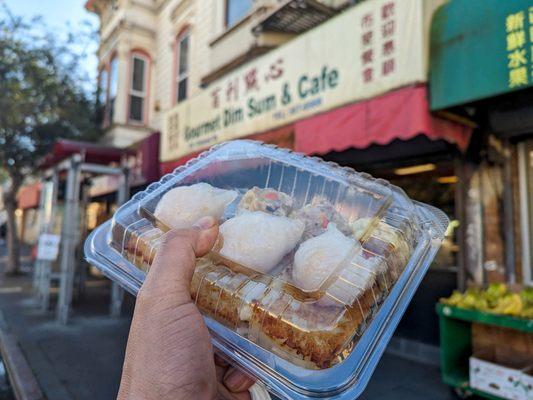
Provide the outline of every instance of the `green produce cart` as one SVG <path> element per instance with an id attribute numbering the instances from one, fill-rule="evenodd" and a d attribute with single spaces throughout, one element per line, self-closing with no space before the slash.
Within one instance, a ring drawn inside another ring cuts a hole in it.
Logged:
<path id="1" fill-rule="evenodd" d="M 514 329 L 528 333 L 533 333 L 533 320 L 522 319 L 509 316 L 498 315 L 472 310 L 454 307 L 442 304 L 436 304 L 436 310 L 439 316 L 441 356 L 441 371 L 443 382 L 455 388 L 457 393 L 462 397 L 467 397 L 470 393 L 489 399 L 501 399 L 498 397 L 469 387 L 469 359 L 472 354 L 472 341 L 471 326 L 472 322 Z"/>

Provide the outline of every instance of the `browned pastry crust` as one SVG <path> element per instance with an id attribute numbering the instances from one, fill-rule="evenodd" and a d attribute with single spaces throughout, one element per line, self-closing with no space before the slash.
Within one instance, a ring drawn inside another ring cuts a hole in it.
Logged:
<path id="1" fill-rule="evenodd" d="M 236 293 L 248 282 L 255 282 L 250 277 L 234 272 L 225 266 L 213 261 L 199 261 L 191 286 L 192 297 L 201 310 L 218 321 L 232 328 L 246 327 L 249 335 L 256 335 L 261 344 L 270 346 L 274 352 L 282 353 L 284 357 L 309 368 L 327 368 L 339 361 L 346 346 L 359 335 L 399 275 L 408 258 L 404 248 L 389 245 L 385 249 L 374 242 L 368 245 L 373 253 L 389 253 L 387 271 L 369 288 L 364 291 L 351 306 L 346 307 L 340 303 L 334 304 L 333 300 L 308 302 L 296 300 L 289 290 L 284 296 L 280 290 L 280 298 L 265 304 L 258 298 L 249 299 L 248 317 L 244 318 L 242 314 L 243 300 Z M 123 254 L 136 265 L 145 271 L 153 261 L 158 247 L 149 242 L 150 236 L 133 232 L 128 237 Z M 122 240 L 122 231 L 117 229 L 115 240 Z M 278 311 L 271 312 L 272 308 Z"/>

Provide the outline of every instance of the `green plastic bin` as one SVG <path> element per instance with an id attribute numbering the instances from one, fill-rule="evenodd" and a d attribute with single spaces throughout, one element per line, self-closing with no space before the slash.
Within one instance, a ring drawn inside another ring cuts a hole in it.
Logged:
<path id="1" fill-rule="evenodd" d="M 498 315 L 455 307 L 437 303 L 436 310 L 439 316 L 441 373 L 443 381 L 447 384 L 455 388 L 458 394 L 466 397 L 471 393 L 490 399 L 499 399 L 501 398 L 470 388 L 469 383 L 469 359 L 472 354 L 471 329 L 472 322 L 514 329 L 533 334 L 533 320 L 522 319 L 508 316 Z"/>

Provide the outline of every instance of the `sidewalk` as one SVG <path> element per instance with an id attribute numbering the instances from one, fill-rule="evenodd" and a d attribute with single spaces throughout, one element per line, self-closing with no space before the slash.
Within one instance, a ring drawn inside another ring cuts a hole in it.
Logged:
<path id="1" fill-rule="evenodd" d="M 117 393 L 126 342 L 129 329 L 130 318 L 111 319 L 107 314 L 109 291 L 107 287 L 88 288 L 85 301 L 82 306 L 74 307 L 74 314 L 68 326 L 62 326 L 56 323 L 53 312 L 41 313 L 31 293 L 30 280 L 25 277 L 5 279 L 0 289 L 0 309 L 6 324 L 17 339 L 47 398 L 51 400 L 90 399 L 114 399 Z"/>
<path id="2" fill-rule="evenodd" d="M 31 293 L 31 275 L 27 274 L 12 278 L 0 278 L 0 309 L 6 324 L 17 339 L 47 398 L 51 400 L 110 400 L 116 397 L 129 327 L 132 307 L 128 307 L 123 318 L 113 319 L 108 316 L 109 294 L 109 285 L 107 281 L 93 281 L 87 291 L 83 302 L 74 305 L 74 313 L 69 325 L 64 327 L 56 323 L 53 312 L 41 313 Z M 441 382 L 438 368 L 420 364 L 387 354 L 382 359 L 366 391 L 359 399 L 368 400 L 400 399 L 405 400 L 451 400 L 455 398 L 448 387 Z"/>

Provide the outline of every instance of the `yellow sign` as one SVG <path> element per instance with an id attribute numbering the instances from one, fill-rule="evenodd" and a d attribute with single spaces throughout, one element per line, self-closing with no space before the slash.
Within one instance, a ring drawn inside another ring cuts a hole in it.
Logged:
<path id="1" fill-rule="evenodd" d="M 323 24 L 216 81 L 197 96 L 177 105 L 165 114 L 160 154 L 163 162 L 170 161 L 220 142 L 266 131 L 339 106 L 379 95 L 396 88 L 417 82 L 425 82 L 427 53 L 424 41 L 423 0 L 369 0 L 352 8 Z"/>
<path id="2" fill-rule="evenodd" d="M 507 36 L 506 39 L 509 75 L 508 84 L 509 88 L 517 88 L 528 85 L 530 81 L 528 65 L 527 44 L 533 44 L 533 7 L 530 7 L 526 20 L 526 11 L 521 11 L 507 15 L 505 23 Z M 529 39 L 526 34 L 529 25 Z M 531 56 L 533 59 L 533 49 L 531 49 Z"/>

